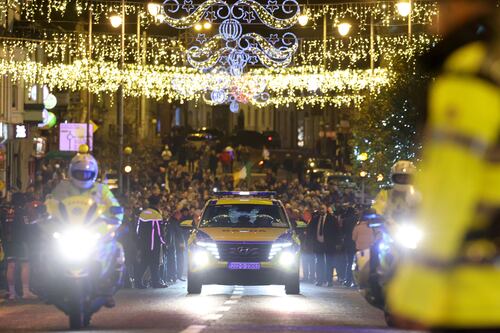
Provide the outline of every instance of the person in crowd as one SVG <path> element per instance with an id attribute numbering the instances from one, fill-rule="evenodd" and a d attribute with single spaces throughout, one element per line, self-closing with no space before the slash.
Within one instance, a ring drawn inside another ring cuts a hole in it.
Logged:
<path id="1" fill-rule="evenodd" d="M 8 287 L 8 300 L 14 300 L 18 298 L 18 294 L 16 288 L 16 271 L 20 265 L 21 274 L 22 299 L 34 299 L 37 297 L 30 291 L 30 266 L 29 257 L 33 254 L 31 241 L 30 236 L 31 231 L 29 217 L 26 213 L 25 208 L 28 198 L 27 194 L 18 191 L 13 193 L 11 197 L 11 207 L 7 216 L 5 226 L 6 236 L 5 248 L 7 263 L 7 270 L 6 274 Z"/>
<path id="2" fill-rule="evenodd" d="M 168 249 L 167 256 L 167 279 L 175 282 L 176 280 L 185 281 L 183 277 L 186 246 L 186 239 L 185 231 L 180 227 L 180 223 L 189 219 L 189 211 L 187 207 L 183 207 L 179 205 L 174 214 L 172 214 L 168 222 L 167 233 L 167 237 L 168 241 L 167 245 Z"/>
<path id="3" fill-rule="evenodd" d="M 352 287 L 354 280 L 353 282 L 352 267 L 354 258 L 356 251 L 356 244 L 353 238 L 353 232 L 357 222 L 358 218 L 356 210 L 353 206 L 349 205 L 344 205 L 341 217 L 342 221 L 342 230 L 344 242 L 344 251 L 346 265 L 345 272 L 345 280 L 344 285 L 348 287 Z"/>
<path id="4" fill-rule="evenodd" d="M 143 282 L 143 276 L 148 267 L 151 275 L 151 284 L 153 288 L 164 288 L 168 286 L 160 282 L 159 270 L 160 260 L 160 250 L 163 243 L 164 245 L 163 234 L 163 217 L 159 209 L 160 197 L 156 195 L 153 195 L 148 198 L 149 207 L 141 212 L 137 224 L 137 233 L 139 253 L 139 257 L 136 269 L 136 287 L 142 289 L 147 287 Z"/>
<path id="5" fill-rule="evenodd" d="M 434 332 L 500 332 L 500 270 L 498 264 L 500 256 L 500 233 L 499 222 L 500 202 L 499 136 L 500 130 L 500 76 L 499 71 L 500 51 L 499 10 L 497 0 L 439 0 L 439 29 L 444 38 L 422 59 L 421 64 L 437 78 L 429 84 L 427 119 L 421 169 L 415 184 L 423 200 L 418 208 L 414 226 L 423 236 L 409 256 L 404 257 L 388 287 L 387 301 L 391 314 L 398 325 L 422 326 Z"/>
<path id="6" fill-rule="evenodd" d="M 212 176 L 216 177 L 215 176 L 217 172 L 218 162 L 217 154 L 216 154 L 215 150 L 212 149 L 210 152 L 209 157 L 209 168 Z"/>
<path id="7" fill-rule="evenodd" d="M 376 212 L 370 208 L 369 210 L 365 210 L 362 214 L 361 220 L 357 223 L 353 230 L 352 235 L 352 240 L 354 241 L 355 245 L 357 251 L 360 251 L 368 249 L 372 246 L 375 240 L 375 234 L 372 228 L 369 227 L 369 220 L 362 218 L 367 217 L 374 214 Z"/>
<path id="8" fill-rule="evenodd" d="M 327 218 L 327 208 L 324 204 L 320 206 L 320 211 L 314 213 L 310 224 L 308 225 L 307 232 L 309 239 L 313 246 L 313 251 L 315 256 L 316 270 L 316 286 L 322 286 L 328 282 L 326 278 L 327 260 L 326 255 L 325 232 L 325 226 Z"/>
<path id="9" fill-rule="evenodd" d="M 326 260 L 326 265 L 325 278 L 328 286 L 333 286 L 334 269 L 336 273 L 338 282 L 340 283 L 344 280 L 345 270 L 345 260 L 343 260 L 343 255 L 344 251 L 343 244 L 343 237 L 340 219 L 334 213 L 333 208 L 327 207 L 324 225 L 324 233 Z"/>

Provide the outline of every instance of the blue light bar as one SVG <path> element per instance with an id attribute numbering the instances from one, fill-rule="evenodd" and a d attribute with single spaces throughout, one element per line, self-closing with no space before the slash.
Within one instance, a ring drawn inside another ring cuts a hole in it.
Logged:
<path id="1" fill-rule="evenodd" d="M 214 191 L 214 195 L 218 197 L 233 197 L 237 196 L 242 197 L 269 197 L 276 196 L 276 192 L 272 191 Z"/>

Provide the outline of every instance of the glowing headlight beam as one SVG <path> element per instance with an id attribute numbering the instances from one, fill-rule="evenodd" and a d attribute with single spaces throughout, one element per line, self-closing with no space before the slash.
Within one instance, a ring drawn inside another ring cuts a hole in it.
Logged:
<path id="1" fill-rule="evenodd" d="M 395 234 L 395 239 L 398 243 L 400 245 L 406 248 L 411 249 L 416 249 L 418 245 L 423 238 L 423 233 L 420 229 L 413 225 L 405 224 L 400 226 L 397 230 Z"/>
<path id="2" fill-rule="evenodd" d="M 69 260 L 80 261 L 87 259 L 92 252 L 100 236 L 98 233 L 94 233 L 83 228 L 72 228 L 60 233 L 56 232 L 52 235 L 57 242 L 59 250 L 65 259 Z"/>

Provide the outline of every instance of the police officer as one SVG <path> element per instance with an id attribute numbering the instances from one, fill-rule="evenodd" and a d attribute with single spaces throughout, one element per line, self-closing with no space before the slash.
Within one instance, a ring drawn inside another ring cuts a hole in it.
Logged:
<path id="1" fill-rule="evenodd" d="M 62 180 L 47 197 L 46 202 L 46 206 L 52 200 L 57 200 L 61 201 L 72 196 L 90 195 L 95 202 L 107 207 L 122 208 L 107 185 L 97 182 L 96 181 L 98 173 L 98 164 L 94 157 L 89 153 L 89 147 L 86 145 L 81 145 L 78 152 L 73 158 L 70 163 L 68 173 L 69 180 Z M 116 269 L 107 281 L 105 285 L 100 286 L 102 292 L 107 298 L 105 305 L 107 307 L 115 307 L 115 302 L 112 295 L 117 291 L 121 283 L 124 266 L 120 259 L 123 257 L 123 247 L 118 243 L 116 243 Z M 119 226 L 123 219 L 123 209 L 110 209 L 102 214 L 107 217 L 109 225 Z"/>
<path id="2" fill-rule="evenodd" d="M 98 164 L 94 157 L 89 153 L 89 149 L 87 145 L 81 145 L 79 151 L 71 161 L 69 166 L 68 175 L 69 180 L 62 180 L 47 197 L 47 200 L 53 199 L 58 200 L 63 200 L 69 197 L 83 195 L 90 193 L 94 201 L 108 207 L 120 207 L 119 203 L 107 185 L 95 181 L 98 175 Z M 113 214 L 109 211 L 105 213 L 110 219 L 113 219 L 115 224 L 121 224 L 123 217 L 123 213 Z"/>
<path id="3" fill-rule="evenodd" d="M 413 184 L 413 179 L 416 169 L 413 163 L 409 161 L 397 161 L 391 169 L 391 178 L 393 185 L 391 189 L 382 189 L 377 196 L 373 207 L 378 215 L 383 215 L 388 221 L 397 223 L 402 219 L 413 212 L 416 206 L 417 201 L 417 196 Z"/>
<path id="4" fill-rule="evenodd" d="M 139 258 L 136 273 L 136 286 L 141 289 L 146 288 L 146 287 L 142 282 L 142 278 L 147 268 L 150 270 L 152 287 L 155 288 L 165 288 L 168 286 L 160 282 L 159 272 L 161 247 L 165 243 L 163 239 L 163 218 L 159 209 L 160 197 L 156 195 L 153 195 L 148 198 L 149 207 L 141 212 L 138 220 L 137 229 L 138 240 Z"/>
<path id="5" fill-rule="evenodd" d="M 500 66 L 499 39 L 497 30 L 499 23 L 497 0 L 440 0 L 440 30 L 444 35 L 444 40 L 425 58 L 427 66 L 438 75 L 429 87 L 427 135 L 423 157 L 422 173 L 418 175 L 416 184 L 422 196 L 418 217 L 419 226 L 424 234 L 416 250 L 402 263 L 388 289 L 388 301 L 392 312 L 406 322 L 417 322 L 436 331 L 500 332 L 500 322 L 500 190 Z"/>

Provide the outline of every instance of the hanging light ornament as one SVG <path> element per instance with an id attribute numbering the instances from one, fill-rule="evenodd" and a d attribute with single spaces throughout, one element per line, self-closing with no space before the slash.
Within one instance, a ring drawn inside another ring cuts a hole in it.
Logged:
<path id="1" fill-rule="evenodd" d="M 240 0 L 231 5 L 221 0 L 208 0 L 197 6 L 193 5 L 192 0 L 185 0 L 181 3 L 177 0 L 165 0 L 163 4 L 164 22 L 175 28 L 182 29 L 193 27 L 198 30 L 204 18 L 210 17 L 212 21 L 220 20 L 219 33 L 210 39 L 189 48 L 186 53 L 187 60 L 191 66 L 197 69 L 206 71 L 223 62 L 228 62 L 229 72 L 232 76 L 242 76 L 251 58 L 254 65 L 258 62 L 269 68 L 282 68 L 289 65 L 298 48 L 298 39 L 293 33 L 287 32 L 280 38 L 274 39 L 273 43 L 269 42 L 266 38 L 256 33 L 244 33 L 242 21 L 248 23 L 261 22 L 270 28 L 278 30 L 288 29 L 295 25 L 301 17 L 300 7 L 296 0 L 285 0 L 279 5 L 278 0 L 272 1 L 272 5 L 264 6 L 254 0 Z M 281 8 L 283 18 L 275 16 L 274 12 Z"/>
<path id="2" fill-rule="evenodd" d="M 215 90 L 211 92 L 211 101 L 217 104 L 223 104 L 226 100 L 227 97 L 225 91 L 223 90 Z"/>
<path id="3" fill-rule="evenodd" d="M 239 103 L 235 100 L 230 103 L 230 111 L 233 113 L 238 113 L 239 111 Z"/>

